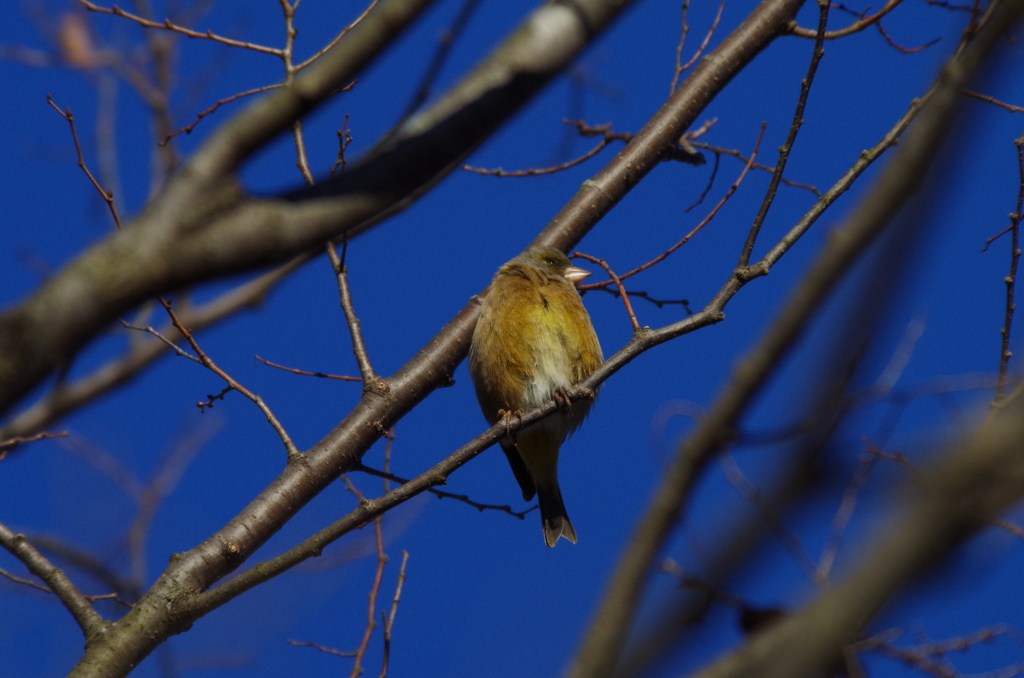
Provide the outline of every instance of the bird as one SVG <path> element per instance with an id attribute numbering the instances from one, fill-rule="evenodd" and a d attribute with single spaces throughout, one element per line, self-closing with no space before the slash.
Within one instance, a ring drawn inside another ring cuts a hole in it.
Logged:
<path id="1" fill-rule="evenodd" d="M 592 406 L 593 398 L 585 398 L 569 405 L 564 393 L 567 388 L 591 375 L 603 361 L 599 340 L 575 285 L 592 273 L 572 265 L 564 253 L 552 247 L 533 246 L 498 268 L 484 299 L 472 339 L 469 357 L 469 370 L 483 415 L 491 426 L 503 420 L 508 424 L 513 417 L 552 400 L 567 403 L 555 413 L 502 440 L 501 445 L 526 502 L 537 496 L 546 546 L 554 547 L 561 536 L 575 544 L 578 537 L 565 509 L 557 475 L 558 452 L 565 439 L 580 426 Z"/>

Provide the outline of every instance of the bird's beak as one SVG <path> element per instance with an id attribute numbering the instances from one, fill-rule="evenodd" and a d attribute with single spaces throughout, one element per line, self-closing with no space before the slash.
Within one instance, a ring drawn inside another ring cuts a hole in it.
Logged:
<path id="1" fill-rule="evenodd" d="M 571 282 L 575 284 L 579 283 L 591 275 L 591 272 L 574 266 L 569 266 L 564 272 L 564 277 Z"/>

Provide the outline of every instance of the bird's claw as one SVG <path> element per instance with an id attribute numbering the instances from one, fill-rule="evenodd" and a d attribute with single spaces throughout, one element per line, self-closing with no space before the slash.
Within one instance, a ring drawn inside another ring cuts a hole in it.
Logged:
<path id="1" fill-rule="evenodd" d="M 498 414 L 506 429 L 506 434 L 510 440 L 514 443 L 515 441 L 514 431 L 509 430 L 511 427 L 513 418 L 518 418 L 521 426 L 522 420 L 522 412 L 518 410 L 513 411 L 509 410 L 499 409 Z"/>
<path id="2" fill-rule="evenodd" d="M 560 388 L 555 390 L 552 397 L 557 406 L 563 410 L 571 409 L 572 401 L 568 394 L 567 390 L 563 388 Z"/>

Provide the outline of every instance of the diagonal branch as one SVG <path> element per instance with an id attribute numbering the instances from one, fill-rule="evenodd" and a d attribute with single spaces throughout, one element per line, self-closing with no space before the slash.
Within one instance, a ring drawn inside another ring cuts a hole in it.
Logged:
<path id="1" fill-rule="evenodd" d="M 88 641 L 103 630 L 106 623 L 95 610 L 89 601 L 67 577 L 61 570 L 57 568 L 25 539 L 24 535 L 15 533 L 0 523 L 0 545 L 21 561 L 31 572 L 45 582 L 51 591 L 58 597 L 74 618 Z"/>

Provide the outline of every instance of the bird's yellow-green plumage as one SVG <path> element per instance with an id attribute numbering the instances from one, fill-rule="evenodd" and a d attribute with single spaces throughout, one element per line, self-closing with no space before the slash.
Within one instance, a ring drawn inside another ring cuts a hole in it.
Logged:
<path id="1" fill-rule="evenodd" d="M 554 248 L 538 247 L 529 249 L 500 268 L 490 285 L 473 337 L 468 366 L 484 416 L 491 425 L 502 419 L 501 411 L 510 415 L 531 410 L 553 399 L 556 393 L 589 376 L 603 361 L 598 339 L 574 284 L 590 274 L 571 265 L 563 253 Z M 591 400 L 582 400 L 518 432 L 513 439 L 501 443 L 526 500 L 537 494 L 546 544 L 553 547 L 561 535 L 575 544 L 577 535 L 565 511 L 557 476 L 558 451 L 563 441 L 581 424 L 591 405 Z"/>

